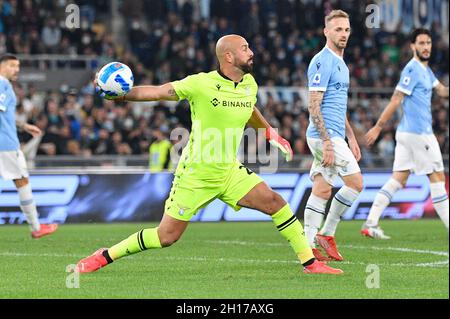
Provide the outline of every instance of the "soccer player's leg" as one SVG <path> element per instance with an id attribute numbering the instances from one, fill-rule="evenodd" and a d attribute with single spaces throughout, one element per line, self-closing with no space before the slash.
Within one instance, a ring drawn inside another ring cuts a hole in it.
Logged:
<path id="1" fill-rule="evenodd" d="M 449 200 L 447 192 L 445 186 L 445 174 L 442 172 L 435 172 L 429 175 L 431 195 L 434 208 L 447 229 L 447 232 L 449 229 Z"/>
<path id="2" fill-rule="evenodd" d="M 344 185 L 336 194 L 331 203 L 330 209 L 325 222 L 322 228 L 316 238 L 317 243 L 326 251 L 329 257 L 339 261 L 343 260 L 342 256 L 339 252 L 335 240 L 335 233 L 342 216 L 352 205 L 359 195 L 363 188 L 363 180 L 358 163 L 345 141 L 339 137 L 334 140 L 335 164 L 335 170 L 344 181 Z"/>
<path id="3" fill-rule="evenodd" d="M 34 201 L 31 186 L 29 182 L 28 173 L 26 162 L 23 152 L 19 150 L 20 151 L 6 152 L 0 152 L 0 158 L 2 170 L 0 173 L 6 180 L 13 180 L 19 194 L 20 206 L 21 210 L 24 214 L 31 231 L 31 236 L 36 239 L 51 234 L 56 231 L 58 224 L 40 224 L 39 217 L 36 205 Z"/>
<path id="4" fill-rule="evenodd" d="M 322 228 L 316 238 L 317 243 L 325 250 L 330 257 L 338 261 L 342 261 L 343 258 L 338 249 L 335 240 L 335 233 L 342 216 L 352 205 L 357 198 L 362 189 L 362 175 L 359 173 L 342 177 L 344 181 L 344 185 L 335 195 L 331 203 L 330 209 L 325 222 Z"/>
<path id="5" fill-rule="evenodd" d="M 271 216 L 274 223 L 281 235 L 287 239 L 303 266 L 305 273 L 315 273 L 342 274 L 341 270 L 332 268 L 321 262 L 316 260 L 306 239 L 302 226 L 284 199 L 270 188 L 260 177 L 242 165 L 238 165 L 230 175 L 229 179 L 226 183 L 226 187 L 219 198 L 237 210 L 242 207 L 246 207 L 258 210 Z"/>
<path id="6" fill-rule="evenodd" d="M 443 159 L 437 139 L 434 135 L 422 136 L 424 146 L 415 152 L 419 153 L 415 155 L 415 171 L 417 175 L 427 173 L 430 183 L 431 198 L 436 212 L 444 224 L 448 232 L 449 228 L 449 200 L 445 185 L 445 179 Z"/>
<path id="7" fill-rule="evenodd" d="M 315 258 L 321 261 L 327 261 L 332 260 L 332 258 L 326 257 L 316 245 L 316 235 L 321 227 L 326 214 L 325 211 L 328 200 L 331 197 L 333 180 L 337 175 L 337 173 L 333 167 L 328 168 L 322 167 L 322 142 L 320 139 L 308 138 L 307 140 L 309 149 L 310 149 L 314 157 L 313 164 L 310 171 L 310 177 L 313 183 L 312 191 L 306 204 L 304 215 L 304 219 L 305 233 Z M 322 176 L 327 176 L 327 181 L 326 179 Z"/>
<path id="8" fill-rule="evenodd" d="M 371 207 L 366 221 L 363 225 L 361 230 L 361 234 L 369 238 L 378 239 L 390 239 L 390 236 L 387 236 L 379 225 L 379 220 L 383 212 L 387 207 L 396 193 L 403 188 L 407 181 L 410 174 L 409 169 L 404 171 L 394 171 L 391 177 L 383 186 L 377 194 Z"/>
<path id="9" fill-rule="evenodd" d="M 131 235 L 127 238 L 109 248 L 100 248 L 91 255 L 81 260 L 77 263 L 76 270 L 81 273 L 86 273 L 93 272 L 121 258 L 150 249 L 158 249 L 169 246 L 176 242 L 181 236 L 187 227 L 188 222 L 175 219 L 167 214 L 164 214 L 162 219 L 158 227 L 154 228 L 143 229 Z"/>
<path id="10" fill-rule="evenodd" d="M 305 233 L 315 258 L 321 261 L 329 261 L 333 259 L 325 256 L 324 256 L 320 250 L 316 245 L 316 236 L 322 225 L 325 215 L 326 206 L 329 199 L 331 197 L 332 189 L 331 185 L 323 178 L 322 174 L 319 173 L 312 176 L 313 182 L 313 186 L 311 194 L 306 204 L 304 216 L 305 229 Z"/>
<path id="11" fill-rule="evenodd" d="M 396 138 L 396 143 L 393 167 L 393 175 L 383 186 L 379 192 L 378 192 L 370 209 L 368 217 L 361 230 L 361 234 L 367 237 L 375 239 L 390 239 L 390 237 L 385 235 L 383 230 L 379 226 L 379 220 L 383 212 L 391 202 L 394 194 L 404 187 L 410 174 L 410 172 L 414 167 L 414 148 L 422 148 L 419 146 L 413 145 L 415 141 L 410 140 L 409 135 L 397 131 L 395 138 Z"/>
<path id="12" fill-rule="evenodd" d="M 175 176 L 172 188 L 169 196 L 165 204 L 165 213 L 158 227 L 140 230 L 117 244 L 109 248 L 101 248 L 88 257 L 81 260 L 77 263 L 76 271 L 83 273 L 93 272 L 123 257 L 150 249 L 160 249 L 170 246 L 179 240 L 187 227 L 189 221 L 197 212 L 203 206 L 214 199 L 217 191 L 213 188 L 208 188 L 194 179 L 182 179 L 178 176 Z"/>

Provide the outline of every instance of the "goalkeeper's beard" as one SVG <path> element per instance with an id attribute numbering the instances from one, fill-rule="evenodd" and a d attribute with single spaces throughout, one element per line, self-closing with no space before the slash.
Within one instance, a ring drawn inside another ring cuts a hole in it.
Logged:
<path id="1" fill-rule="evenodd" d="M 244 73 L 245 74 L 251 73 L 253 70 L 253 64 L 251 64 L 248 62 L 249 63 L 239 65 L 239 67 Z"/>

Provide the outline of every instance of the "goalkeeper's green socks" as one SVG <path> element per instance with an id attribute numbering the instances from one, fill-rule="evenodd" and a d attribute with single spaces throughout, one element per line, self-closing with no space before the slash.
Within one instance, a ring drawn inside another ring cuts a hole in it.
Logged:
<path id="1" fill-rule="evenodd" d="M 128 238 L 113 246 L 107 250 L 109 256 L 113 261 L 125 256 L 137 253 L 145 250 L 150 249 L 162 248 L 157 231 L 159 228 L 152 228 L 150 229 L 144 229 L 128 237 Z"/>
<path id="2" fill-rule="evenodd" d="M 272 216 L 273 221 L 278 230 L 281 234 L 284 237 L 288 240 L 295 253 L 296 253 L 301 263 L 306 266 L 314 262 L 314 256 L 306 238 L 302 225 L 293 213 L 288 204 L 286 204 L 283 208 Z"/>

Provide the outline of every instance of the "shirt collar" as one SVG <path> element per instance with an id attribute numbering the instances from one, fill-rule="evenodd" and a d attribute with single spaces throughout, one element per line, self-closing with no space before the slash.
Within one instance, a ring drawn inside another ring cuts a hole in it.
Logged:
<path id="1" fill-rule="evenodd" d="M 427 70 L 427 69 L 419 60 L 414 57 L 411 59 L 415 61 L 425 70 Z"/>
<path id="2" fill-rule="evenodd" d="M 338 55 L 326 45 L 325 46 L 326 50 L 327 49 L 334 55 L 338 58 L 342 60 L 343 60 L 343 57 L 342 57 Z"/>
<path id="3" fill-rule="evenodd" d="M 217 69 L 218 74 L 224 78 L 225 79 L 231 81 L 237 85 L 239 83 L 243 82 L 244 77 L 240 80 L 242 81 L 236 82 L 235 82 L 231 79 L 225 75 L 224 75 L 220 69 L 221 68 Z"/>

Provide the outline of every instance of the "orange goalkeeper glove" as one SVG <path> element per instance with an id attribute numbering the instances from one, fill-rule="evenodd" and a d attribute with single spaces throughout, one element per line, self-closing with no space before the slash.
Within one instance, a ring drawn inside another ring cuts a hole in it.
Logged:
<path id="1" fill-rule="evenodd" d="M 293 152 L 289 142 L 280 136 L 279 135 L 276 130 L 271 127 L 270 128 L 266 128 L 266 139 L 269 140 L 270 144 L 280 149 L 288 162 L 292 160 L 293 158 Z"/>

